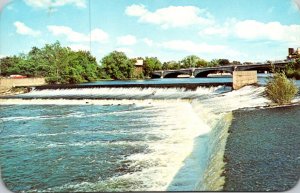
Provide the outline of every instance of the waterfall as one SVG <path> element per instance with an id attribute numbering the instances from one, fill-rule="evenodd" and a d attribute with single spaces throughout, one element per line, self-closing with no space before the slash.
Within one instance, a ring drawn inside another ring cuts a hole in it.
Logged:
<path id="1" fill-rule="evenodd" d="M 45 90 L 35 90 L 12 98 L 0 99 L 0 105 L 45 105 L 45 109 L 49 105 L 81 105 L 90 107 L 92 112 L 93 106 L 129 106 L 131 110 L 94 112 L 90 113 L 74 112 L 61 116 L 56 115 L 46 116 L 18 116 L 0 118 L 5 122 L 10 122 L 58 119 L 66 118 L 87 119 L 94 117 L 100 117 L 112 115 L 116 117 L 125 115 L 129 117 L 133 113 L 149 115 L 151 117 L 138 119 L 140 124 L 145 125 L 150 124 L 150 129 L 141 131 L 159 141 L 148 140 L 137 143 L 128 141 L 116 142 L 126 145 L 142 145 L 148 148 L 147 152 L 133 154 L 124 158 L 128 168 L 142 168 L 134 172 L 112 178 L 105 181 L 93 182 L 83 182 L 79 184 L 67 184 L 63 186 L 50 188 L 45 191 L 60 191 L 76 187 L 79 191 L 94 190 L 115 190 L 116 182 L 124 183 L 129 180 L 133 185 L 129 188 L 121 189 L 116 190 L 171 190 L 182 191 L 203 190 L 208 191 L 221 190 L 224 182 L 222 171 L 224 165 L 223 156 L 229 127 L 231 123 L 233 110 L 243 108 L 264 107 L 269 101 L 263 97 L 264 87 L 258 87 L 248 86 L 236 91 L 231 91 L 225 87 L 198 88 L 193 91 L 180 88 L 88 88 Z M 45 148 L 52 148 L 68 146 L 74 147 L 78 146 L 85 147 L 95 145 L 103 145 L 102 142 L 94 141 L 82 143 L 78 142 L 72 143 L 44 144 Z M 45 134 L 33 134 L 29 137 L 44 137 L 62 135 L 61 133 Z M 80 132 L 63 132 L 67 135 L 86 135 L 93 134 L 88 131 Z M 27 135 L 9 135 L 9 139 L 20 138 L 27 138 Z M 108 130 L 105 134 L 113 132 Z M 115 189 L 109 189 L 112 185 Z"/>

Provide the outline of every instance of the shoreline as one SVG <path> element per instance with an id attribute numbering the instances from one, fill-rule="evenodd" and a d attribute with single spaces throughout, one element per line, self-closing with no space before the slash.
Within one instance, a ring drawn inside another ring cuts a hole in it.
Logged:
<path id="1" fill-rule="evenodd" d="M 278 107 L 273 106 L 265 108 L 247 109 L 249 110 L 241 109 L 233 111 L 233 120 L 229 129 L 229 135 L 226 142 L 226 146 L 223 159 L 225 166 L 221 176 L 225 176 L 225 182 L 223 186 L 223 191 L 285 191 L 294 187 L 297 183 L 299 179 L 300 169 L 300 161 L 299 157 L 300 153 L 299 147 L 300 139 L 299 129 L 300 103 L 293 103 L 295 104 Z"/>

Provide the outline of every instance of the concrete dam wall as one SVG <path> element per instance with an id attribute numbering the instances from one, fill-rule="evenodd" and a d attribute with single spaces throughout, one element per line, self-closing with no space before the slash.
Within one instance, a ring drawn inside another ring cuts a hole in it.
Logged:
<path id="1" fill-rule="evenodd" d="M 42 85 L 46 84 L 45 78 L 22 78 L 18 79 L 14 78 L 0 78 L 0 90 L 5 90 L 9 89 L 13 87 L 20 86 L 35 86 Z"/>

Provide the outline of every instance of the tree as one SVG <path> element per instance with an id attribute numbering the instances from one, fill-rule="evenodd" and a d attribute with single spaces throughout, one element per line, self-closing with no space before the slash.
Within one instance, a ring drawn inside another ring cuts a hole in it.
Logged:
<path id="1" fill-rule="evenodd" d="M 215 67 L 220 65 L 219 62 L 219 60 L 218 59 L 214 59 L 212 60 L 208 63 L 209 68 L 210 67 Z"/>
<path id="2" fill-rule="evenodd" d="M 0 61 L 1 76 L 7 76 L 12 74 L 16 74 L 20 72 L 21 70 L 20 65 L 22 62 L 22 58 L 17 56 L 6 56 L 8 57 L 1 58 Z"/>
<path id="3" fill-rule="evenodd" d="M 229 63 L 231 62 L 227 59 L 219 59 L 219 65 L 223 66 L 231 64 Z"/>
<path id="4" fill-rule="evenodd" d="M 196 62 L 196 67 L 208 67 L 209 63 L 205 60 L 203 59 L 201 59 Z"/>
<path id="5" fill-rule="evenodd" d="M 298 80 L 300 80 L 300 59 L 298 59 L 295 61 L 289 62 L 286 67 L 285 69 L 285 73 L 288 78 L 294 78 Z"/>
<path id="6" fill-rule="evenodd" d="M 208 66 L 208 62 L 203 59 L 202 59 L 195 55 L 191 55 L 186 57 L 182 60 L 181 61 L 182 67 L 185 68 L 202 67 L 206 67 Z"/>
<path id="7" fill-rule="evenodd" d="M 58 41 L 52 44 L 47 44 L 42 48 L 33 47 L 28 54 L 22 54 L 18 56 L 3 58 L 5 59 L 1 59 L 1 67 L 3 66 L 4 71 L 3 75 L 20 74 L 35 77 L 39 76 L 42 77 L 46 77 L 46 81 L 49 83 L 79 83 L 83 82 L 96 80 L 98 78 L 99 68 L 95 57 L 91 56 L 89 52 L 82 51 L 76 52 L 67 47 L 62 47 Z"/>
<path id="8" fill-rule="evenodd" d="M 165 70 L 175 70 L 180 69 L 181 66 L 179 65 L 181 64 L 175 61 L 167 61 L 169 62 L 164 62 L 162 66 L 162 69 Z"/>
<path id="9" fill-rule="evenodd" d="M 232 65 L 241 65 L 241 62 L 239 61 L 232 61 Z"/>
<path id="10" fill-rule="evenodd" d="M 162 67 L 162 63 L 156 58 L 158 57 L 146 57 L 144 61 L 143 70 L 144 76 L 149 77 L 153 71 L 158 70 L 160 70 Z"/>
<path id="11" fill-rule="evenodd" d="M 73 83 L 94 81 L 99 77 L 98 73 L 99 71 L 99 67 L 96 61 L 96 58 L 91 55 L 90 52 L 86 51 L 79 51 L 77 52 L 70 52 L 68 58 L 68 62 L 69 64 L 64 71 L 64 75 L 63 73 L 62 75 L 67 82 Z"/>
<path id="12" fill-rule="evenodd" d="M 124 52 L 113 51 L 102 59 L 101 61 L 102 67 L 101 67 L 104 72 L 105 70 L 105 73 L 106 77 L 114 79 L 127 79 L 132 78 L 134 69 L 134 62 L 127 57 Z"/>

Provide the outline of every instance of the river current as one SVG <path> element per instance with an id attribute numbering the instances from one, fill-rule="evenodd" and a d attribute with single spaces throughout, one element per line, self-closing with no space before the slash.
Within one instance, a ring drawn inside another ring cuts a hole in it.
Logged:
<path id="1" fill-rule="evenodd" d="M 2 180 L 9 189 L 16 192 L 55 192 L 62 191 L 66 192 L 121 191 L 160 191 L 171 190 L 182 191 L 205 190 L 219 190 L 225 180 L 220 176 L 223 165 L 223 153 L 226 141 L 227 131 L 232 119 L 231 112 L 236 109 L 248 107 L 261 107 L 267 105 L 269 101 L 263 96 L 264 87 L 247 86 L 237 91 L 232 91 L 226 87 L 220 86 L 209 88 L 198 87 L 194 92 L 176 88 L 165 89 L 161 88 L 100 88 L 53 90 L 34 90 L 29 93 L 23 94 L 20 99 L 0 99 L 1 111 L 0 159 Z M 106 98 L 101 100 L 92 99 L 96 96 Z"/>

